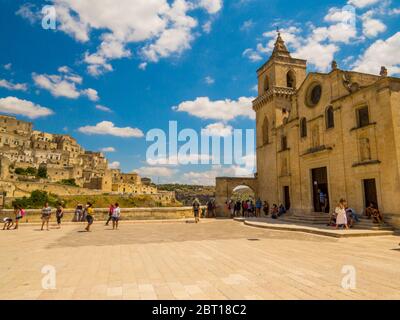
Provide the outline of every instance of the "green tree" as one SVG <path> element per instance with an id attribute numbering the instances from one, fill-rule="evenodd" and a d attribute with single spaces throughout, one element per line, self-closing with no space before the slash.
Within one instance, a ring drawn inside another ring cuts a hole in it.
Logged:
<path id="1" fill-rule="evenodd" d="M 37 174 L 38 179 L 39 178 L 43 178 L 43 179 L 47 178 L 47 168 L 43 166 L 39 167 Z"/>

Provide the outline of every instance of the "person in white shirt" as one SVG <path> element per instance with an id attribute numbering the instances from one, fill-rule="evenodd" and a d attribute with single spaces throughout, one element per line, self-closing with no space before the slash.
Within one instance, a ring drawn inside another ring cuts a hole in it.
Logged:
<path id="1" fill-rule="evenodd" d="M 341 199 L 338 205 L 335 210 L 336 216 L 336 228 L 337 230 L 339 226 L 342 227 L 344 226 L 347 229 L 349 229 L 348 224 L 346 210 L 347 204 L 346 200 L 342 199 Z"/>
<path id="2" fill-rule="evenodd" d="M 118 203 L 116 203 L 113 209 L 112 215 L 113 229 L 114 230 L 118 230 L 118 225 L 120 218 L 121 214 L 121 210 Z"/>

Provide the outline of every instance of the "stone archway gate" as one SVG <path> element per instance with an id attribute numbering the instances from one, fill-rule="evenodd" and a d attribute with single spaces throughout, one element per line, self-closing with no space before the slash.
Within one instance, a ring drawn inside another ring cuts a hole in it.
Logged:
<path id="1" fill-rule="evenodd" d="M 231 198 L 233 194 L 233 190 L 237 187 L 243 185 L 251 188 L 254 192 L 257 199 L 258 193 L 258 186 L 256 178 L 241 178 L 221 177 L 217 177 L 216 180 L 216 193 L 215 197 L 217 209 L 217 215 L 222 217 L 226 215 L 224 211 L 225 202 Z"/>

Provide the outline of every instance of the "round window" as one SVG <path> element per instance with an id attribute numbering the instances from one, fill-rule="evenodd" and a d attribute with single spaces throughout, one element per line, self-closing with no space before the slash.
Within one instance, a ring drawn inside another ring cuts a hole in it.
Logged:
<path id="1" fill-rule="evenodd" d="M 307 103 L 310 107 L 314 107 L 315 106 L 320 102 L 322 94 L 322 86 L 319 84 L 315 84 L 310 87 L 310 88 L 307 95 Z"/>

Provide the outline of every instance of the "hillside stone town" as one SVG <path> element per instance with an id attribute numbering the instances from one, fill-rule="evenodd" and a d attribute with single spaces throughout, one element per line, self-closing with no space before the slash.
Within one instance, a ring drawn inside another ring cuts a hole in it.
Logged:
<path id="1" fill-rule="evenodd" d="M 159 195 L 158 191 L 149 178 L 142 178 L 136 173 L 122 173 L 120 169 L 109 169 L 108 161 L 101 152 L 85 151 L 74 138 L 68 135 L 47 133 L 34 130 L 32 123 L 23 121 L 11 116 L 0 115 L 0 190 L 4 192 L 7 197 L 17 197 L 24 196 L 35 190 L 43 190 L 60 195 L 83 194 L 98 194 L 105 193 Z M 164 192 L 163 197 L 172 198 L 173 194 Z"/>

